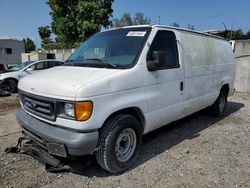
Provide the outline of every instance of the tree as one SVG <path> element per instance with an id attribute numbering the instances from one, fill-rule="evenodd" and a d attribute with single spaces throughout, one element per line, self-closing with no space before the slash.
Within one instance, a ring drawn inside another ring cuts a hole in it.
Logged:
<path id="1" fill-rule="evenodd" d="M 178 23 L 174 22 L 171 24 L 169 25 L 175 27 L 180 27 L 180 25 Z"/>
<path id="2" fill-rule="evenodd" d="M 112 23 L 113 27 L 117 28 L 120 27 L 135 25 L 134 24 L 131 17 L 129 13 L 124 13 L 120 19 L 117 18 L 113 19 L 113 25 Z"/>
<path id="3" fill-rule="evenodd" d="M 44 45 L 49 44 L 52 42 L 51 37 L 52 32 L 49 26 L 42 26 L 38 28 L 38 32 L 40 37 L 42 41 L 41 46 L 44 47 Z"/>
<path id="4" fill-rule="evenodd" d="M 234 32 L 233 33 L 232 39 L 239 40 L 239 39 L 243 39 L 243 37 L 244 35 L 242 30 L 240 29 L 239 29 Z"/>
<path id="5" fill-rule="evenodd" d="M 148 18 L 144 18 L 144 14 L 139 12 L 135 14 L 135 15 L 133 19 L 129 13 L 124 13 L 120 19 L 117 18 L 113 19 L 113 24 L 112 22 L 113 27 L 117 28 L 126 26 L 137 25 L 141 25 L 150 24 L 150 19 Z"/>
<path id="6" fill-rule="evenodd" d="M 58 42 L 64 47 L 75 47 L 95 33 L 101 30 L 101 27 L 107 28 L 111 25 L 111 21 L 109 19 L 112 15 L 113 10 L 112 9 L 112 2 L 115 0 L 70 0 L 72 1 L 64 0 L 49 0 L 47 2 L 51 9 L 50 15 L 52 16 L 52 21 L 51 26 L 53 33 L 55 33 L 58 39 Z"/>
<path id="7" fill-rule="evenodd" d="M 150 24 L 150 19 L 148 18 L 144 18 L 144 14 L 140 12 L 138 12 L 135 14 L 134 21 L 134 25 L 145 25 Z"/>
<path id="8" fill-rule="evenodd" d="M 239 30 L 226 30 L 222 32 L 218 32 L 217 34 L 213 34 L 224 38 L 225 38 L 229 40 L 239 40 L 247 38 L 247 32 L 244 36 L 243 30 L 242 32 L 242 29 L 237 29 Z"/>
<path id="9" fill-rule="evenodd" d="M 246 40 L 247 39 L 250 39 L 250 29 L 245 35 Z"/>
<path id="10" fill-rule="evenodd" d="M 195 29 L 194 25 L 190 24 L 188 24 L 187 29 L 191 30 L 195 30 Z"/>
<path id="11" fill-rule="evenodd" d="M 25 38 L 27 39 L 23 39 L 24 44 L 25 48 L 25 53 L 28 53 L 35 50 L 36 48 L 36 47 L 33 40 L 29 38 Z"/>
<path id="12" fill-rule="evenodd" d="M 242 30 L 240 29 L 233 31 L 227 31 L 227 35 L 226 38 L 233 40 L 239 40 L 244 38 L 244 35 Z"/>

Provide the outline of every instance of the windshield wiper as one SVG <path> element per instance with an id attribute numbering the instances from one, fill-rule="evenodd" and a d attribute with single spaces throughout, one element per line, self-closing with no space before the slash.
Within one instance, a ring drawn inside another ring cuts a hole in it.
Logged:
<path id="1" fill-rule="evenodd" d="M 106 65 L 104 64 L 109 65 L 112 67 L 115 68 L 117 67 L 117 65 L 110 63 L 106 60 L 104 59 L 92 58 L 88 58 L 83 60 L 90 61 L 96 61 L 100 63 Z"/>
<path id="2" fill-rule="evenodd" d="M 67 65 L 74 66 L 73 62 L 76 60 L 66 60 L 64 65 Z"/>
<path id="3" fill-rule="evenodd" d="M 71 60 L 66 60 L 64 65 L 67 66 L 75 66 L 90 67 L 94 66 L 95 67 L 99 66 L 103 66 L 107 67 L 108 66 L 112 68 L 116 68 L 117 66 L 117 65 L 110 63 L 103 59 L 93 58 L 87 58 L 89 59 L 79 60 L 81 61 L 77 60 L 75 60 L 69 59 Z M 86 63 L 89 61 L 91 61 L 91 63 Z"/>

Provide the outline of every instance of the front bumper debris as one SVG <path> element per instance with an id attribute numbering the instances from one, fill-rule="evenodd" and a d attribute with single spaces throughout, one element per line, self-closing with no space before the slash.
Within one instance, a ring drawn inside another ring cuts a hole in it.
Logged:
<path id="1" fill-rule="evenodd" d="M 28 138 L 47 151 L 51 154 L 62 157 L 75 156 L 80 156 L 88 154 L 93 154 L 96 148 L 97 143 L 99 135 L 97 131 L 95 132 L 91 132 L 87 133 L 77 132 L 59 127 L 46 123 L 35 118 L 30 115 L 22 109 L 16 112 L 16 118 L 18 122 L 22 128 L 22 133 Z"/>

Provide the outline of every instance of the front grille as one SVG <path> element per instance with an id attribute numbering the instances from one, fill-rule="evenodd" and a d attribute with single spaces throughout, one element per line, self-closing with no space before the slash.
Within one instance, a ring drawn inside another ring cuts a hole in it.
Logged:
<path id="1" fill-rule="evenodd" d="M 35 95 L 24 93 L 20 93 L 20 98 L 24 108 L 25 109 L 29 112 L 40 117 L 50 120 L 55 121 L 55 101 L 52 101 L 54 100 L 48 98 L 42 97 Z"/>

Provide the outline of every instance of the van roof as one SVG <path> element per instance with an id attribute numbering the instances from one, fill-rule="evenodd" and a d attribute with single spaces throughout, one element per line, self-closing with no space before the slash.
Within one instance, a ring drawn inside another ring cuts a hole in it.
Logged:
<path id="1" fill-rule="evenodd" d="M 198 31 L 187 29 L 185 28 L 175 27 L 164 25 L 158 25 L 154 24 L 156 25 L 140 25 L 126 26 L 121 28 L 129 28 L 144 27 L 149 27 L 166 28 L 176 30 L 188 32 L 194 33 L 207 36 L 212 37 L 219 39 L 228 41 L 228 40 L 222 37 L 221 37 L 214 35 Z"/>

